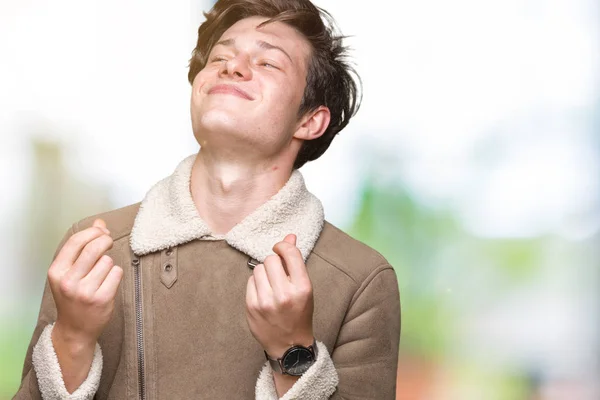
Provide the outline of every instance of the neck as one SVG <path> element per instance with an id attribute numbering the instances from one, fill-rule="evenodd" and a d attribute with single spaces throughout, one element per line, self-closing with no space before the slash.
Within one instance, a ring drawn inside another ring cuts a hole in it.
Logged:
<path id="1" fill-rule="evenodd" d="M 213 234 L 221 235 L 227 233 L 247 216 L 277 193 L 287 183 L 292 171 L 292 166 L 280 159 L 264 160 L 259 164 L 240 160 L 233 160 L 229 157 L 220 157 L 206 149 L 201 149 L 192 168 L 190 187 L 192 198 L 200 216 L 208 226 Z"/>

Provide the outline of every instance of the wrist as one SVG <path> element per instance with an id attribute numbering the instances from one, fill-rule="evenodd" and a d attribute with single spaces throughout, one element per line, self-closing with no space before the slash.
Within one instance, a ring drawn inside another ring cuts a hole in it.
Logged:
<path id="1" fill-rule="evenodd" d="M 52 332 L 51 337 L 53 345 L 57 350 L 60 349 L 61 353 L 65 352 L 71 357 L 77 357 L 83 355 L 93 354 L 96 343 L 96 339 L 84 334 L 71 331 L 65 328 L 57 322 L 55 322 Z"/>
<path id="2" fill-rule="evenodd" d="M 273 346 L 267 346 L 264 350 L 270 358 L 274 359 L 278 359 L 282 357 L 291 347 L 296 346 L 311 347 L 315 342 L 315 338 L 311 335 L 296 340 L 290 341 L 284 344 L 280 344 Z"/>

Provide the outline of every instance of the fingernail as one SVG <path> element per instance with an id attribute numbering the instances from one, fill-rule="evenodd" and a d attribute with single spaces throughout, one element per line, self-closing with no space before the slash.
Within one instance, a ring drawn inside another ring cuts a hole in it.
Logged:
<path id="1" fill-rule="evenodd" d="M 110 234 L 110 231 L 106 228 L 103 227 L 101 228 L 106 234 Z"/>

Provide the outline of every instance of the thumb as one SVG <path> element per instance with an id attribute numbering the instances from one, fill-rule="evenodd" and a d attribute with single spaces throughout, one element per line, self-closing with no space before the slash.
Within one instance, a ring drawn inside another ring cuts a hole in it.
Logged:
<path id="1" fill-rule="evenodd" d="M 296 244 L 296 240 L 297 238 L 295 234 L 288 234 L 284 239 L 284 241 L 291 244 L 295 246 Z"/>

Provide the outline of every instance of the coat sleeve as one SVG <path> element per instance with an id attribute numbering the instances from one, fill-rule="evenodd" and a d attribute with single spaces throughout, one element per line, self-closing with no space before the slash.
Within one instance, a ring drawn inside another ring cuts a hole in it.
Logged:
<path id="1" fill-rule="evenodd" d="M 367 399 L 380 400 L 395 400 L 400 330 L 400 304 L 398 284 L 395 271 L 387 264 L 373 271 L 360 286 L 352 300 L 338 336 L 337 342 L 330 356 L 324 344 L 318 341 L 319 353 L 317 360 L 280 400 L 304 399 L 309 400 L 363 400 Z M 277 396 L 270 367 L 266 362 L 259 376 L 256 387 L 256 400 L 276 400 Z"/>
<path id="2" fill-rule="evenodd" d="M 56 316 L 56 308 L 48 280 L 46 279 L 41 305 L 34 331 L 26 353 L 22 374 L 22 380 L 19 389 L 13 398 L 18 400 L 33 399 L 37 400 L 42 399 L 46 400 L 53 399 L 93 399 L 98 386 L 102 367 L 102 357 L 100 348 L 97 343 L 91 370 L 86 379 L 75 392 L 69 394 L 65 387 L 57 357 L 51 342 L 51 333 Z M 55 253 L 54 258 L 67 240 L 74 232 L 73 226 L 64 236 Z"/>

